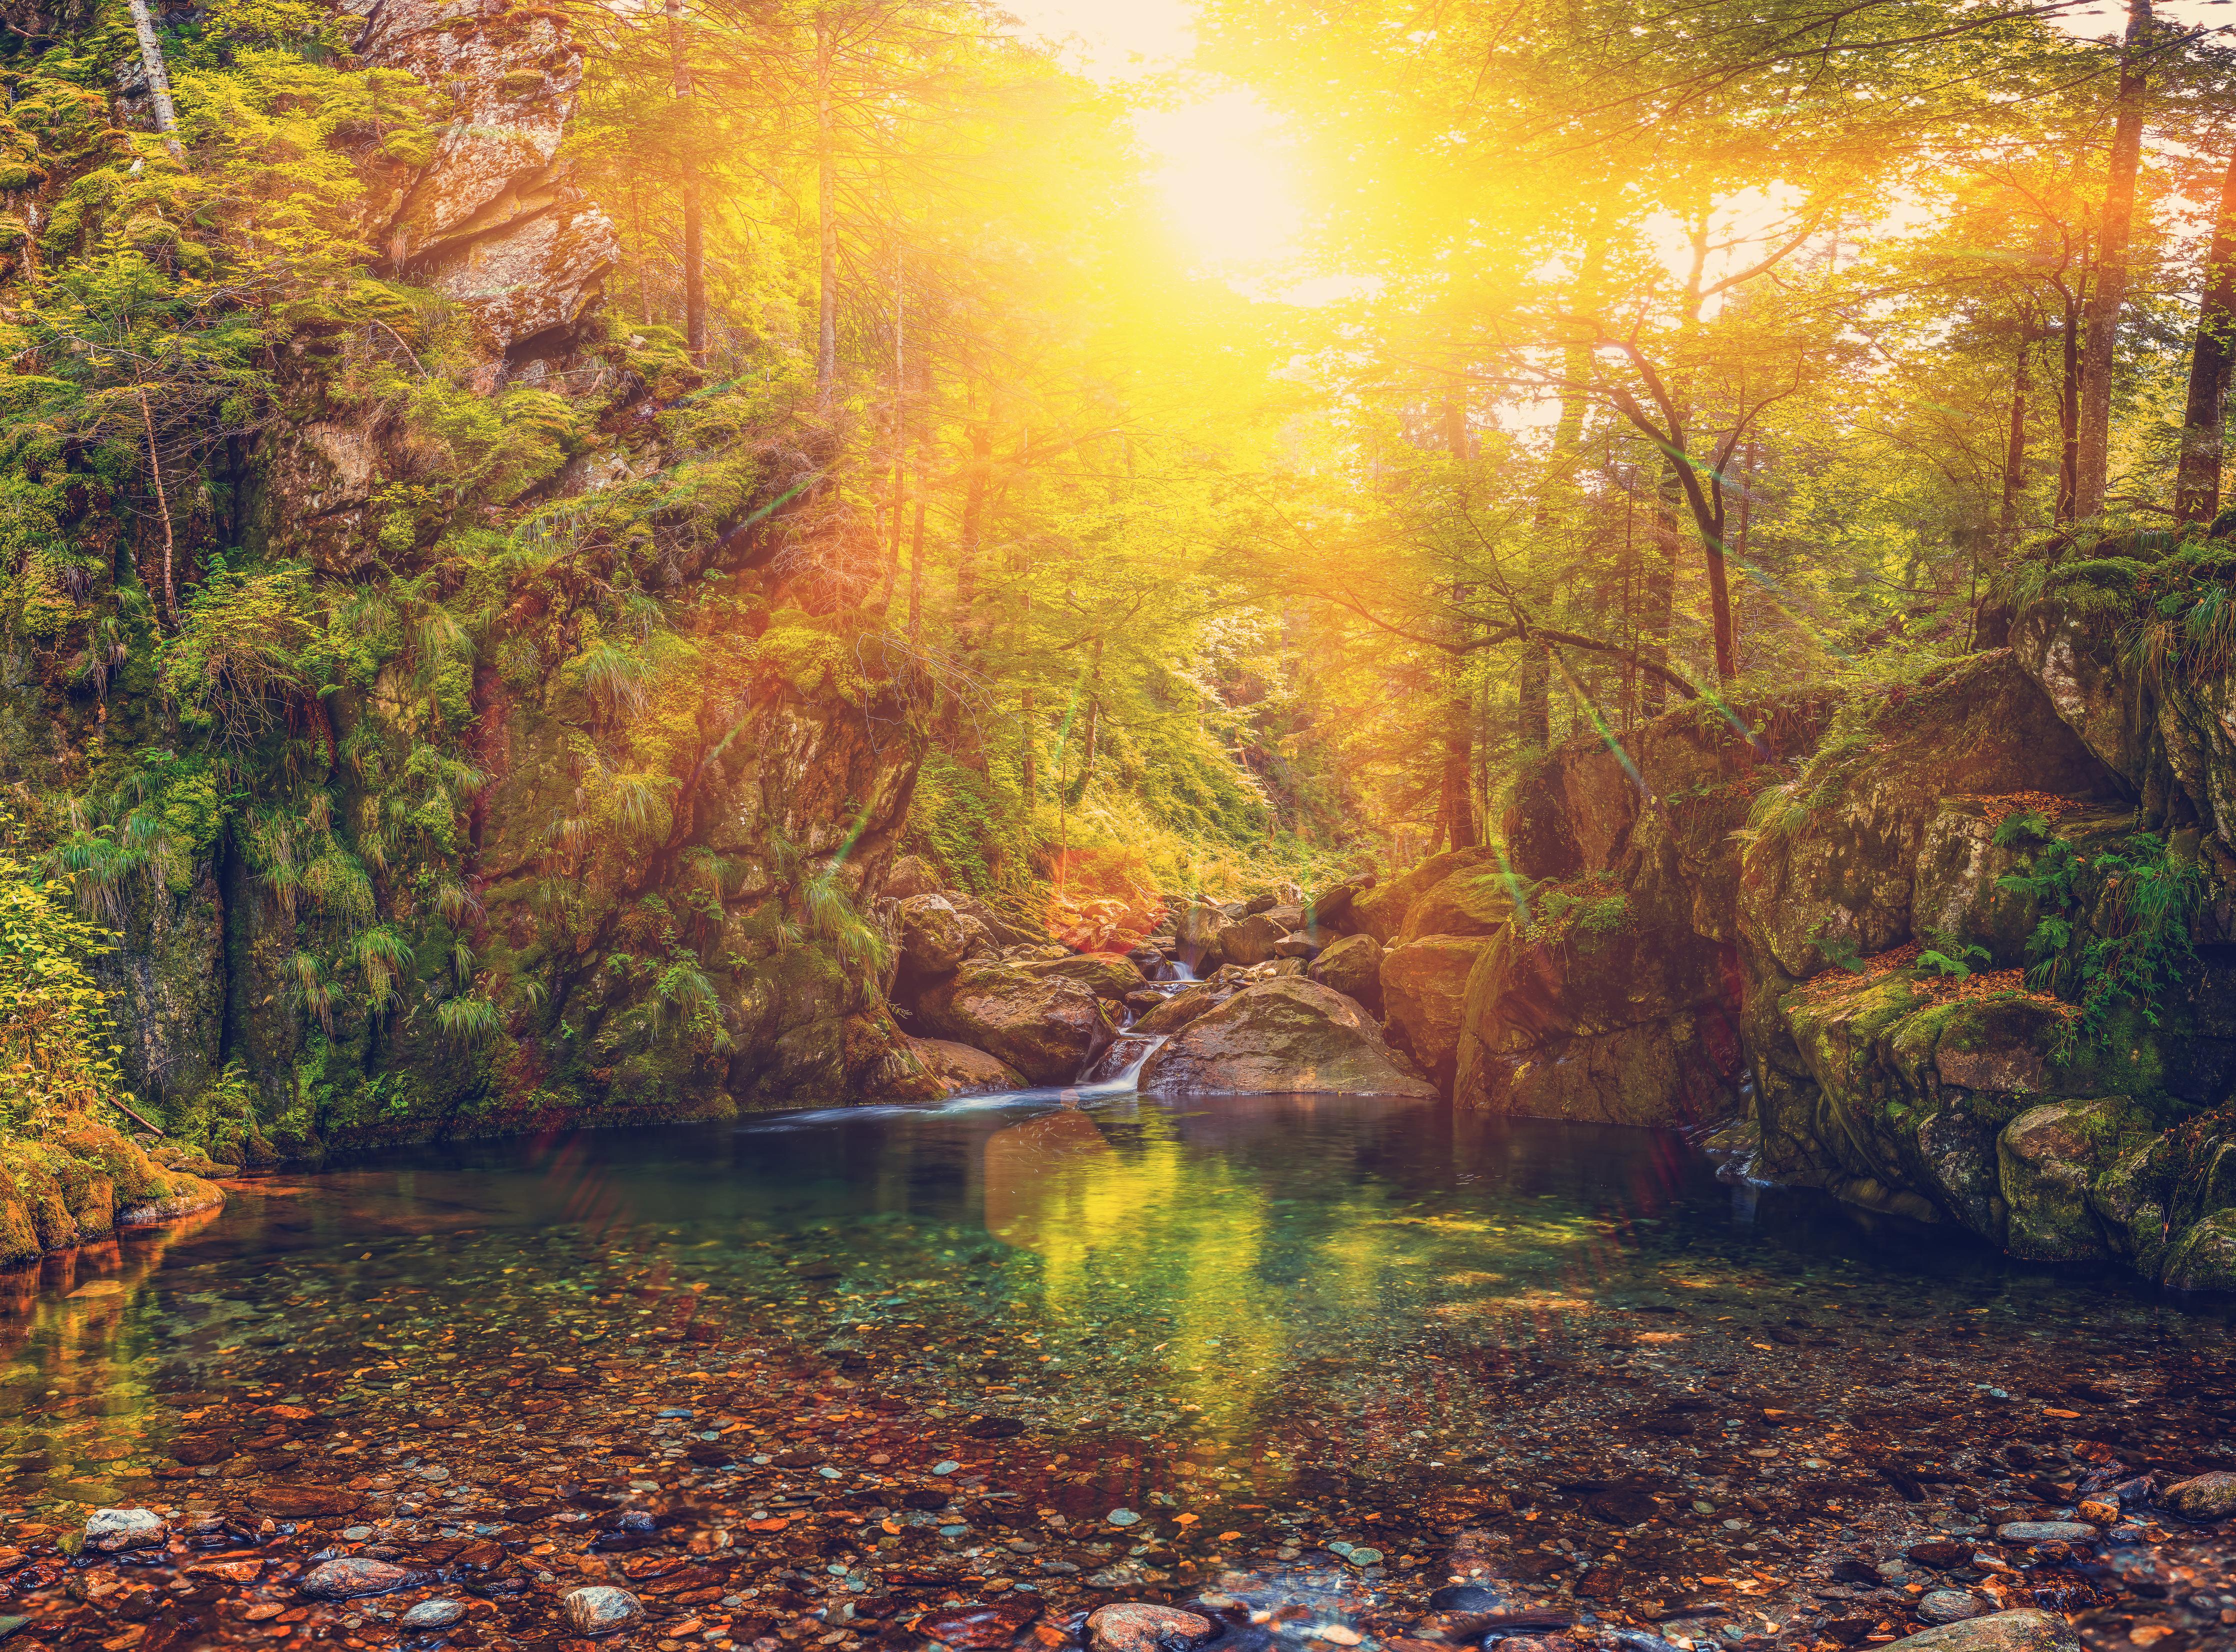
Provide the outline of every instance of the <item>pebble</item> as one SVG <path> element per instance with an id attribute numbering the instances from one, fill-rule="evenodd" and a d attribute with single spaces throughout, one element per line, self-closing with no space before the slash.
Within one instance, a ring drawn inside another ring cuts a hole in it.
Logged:
<path id="1" fill-rule="evenodd" d="M 89 1546 L 105 1551 L 161 1544 L 168 1539 L 168 1524 L 150 1510 L 133 1508 L 105 1508 L 95 1510 L 85 1522 L 84 1537 Z"/>
<path id="2" fill-rule="evenodd" d="M 2236 1472 L 2215 1471 L 2170 1485 L 2162 1495 L 2162 1502 L 2183 1517 L 2198 1521 L 2218 1520 L 2236 1512 Z"/>
<path id="3" fill-rule="evenodd" d="M 419 1478 L 431 1482 L 442 1482 L 450 1479 L 450 1471 L 442 1465 L 428 1465 L 417 1471 Z"/>
<path id="4" fill-rule="evenodd" d="M 319 1598 L 340 1599 L 385 1593 L 406 1585 L 411 1579 L 407 1570 L 384 1561 L 359 1557 L 347 1557 L 324 1562 L 306 1576 L 299 1586 L 301 1593 Z"/>
<path id="5" fill-rule="evenodd" d="M 575 1589 L 564 1596 L 561 1607 L 570 1626 L 579 1634 L 593 1637 L 617 1632 L 641 1618 L 644 1610 L 638 1597 L 628 1590 L 610 1586 L 592 1586 Z"/>
<path id="6" fill-rule="evenodd" d="M 1431 1593 L 1427 1603 L 1429 1610 L 1433 1613 L 1460 1612 L 1491 1612 L 1503 1609 L 1509 1603 L 1507 1596 L 1497 1590 L 1479 1585 L 1452 1585 L 1439 1588 Z"/>
<path id="7" fill-rule="evenodd" d="M 1997 1539 L 2008 1543 L 2031 1544 L 2055 1542 L 2091 1542 L 2099 1535 L 2095 1526 L 2077 1522 L 2052 1520 L 2013 1522 L 1996 1528 Z"/>
<path id="8" fill-rule="evenodd" d="M 936 1476 L 947 1476 L 957 1471 L 961 1465 L 958 1462 L 952 1460 L 944 1460 L 933 1465 L 930 1472 Z"/>
<path id="9" fill-rule="evenodd" d="M 1943 1589 L 1928 1591 L 1920 1597 L 1915 1609 L 1917 1616 L 1929 1624 L 1943 1625 L 1979 1616 L 1986 1609 L 1980 1599 L 1965 1590 Z"/>
<path id="10" fill-rule="evenodd" d="M 345 1527 L 340 1534 L 344 1539 L 351 1541 L 361 1541 L 372 1536 L 374 1528 L 367 1525 L 359 1524 Z"/>
<path id="11" fill-rule="evenodd" d="M 423 1602 L 410 1609 L 399 1621 L 399 1628 L 407 1632 L 439 1629 L 456 1623 L 465 1616 L 467 1608 L 458 1601 L 437 1597 Z"/>
<path id="12" fill-rule="evenodd" d="M 1141 1517 L 1138 1513 L 1128 1509 L 1120 1508 L 1111 1511 L 1106 1517 L 1108 1524 L 1123 1528 L 1131 1526 L 1140 1523 Z"/>

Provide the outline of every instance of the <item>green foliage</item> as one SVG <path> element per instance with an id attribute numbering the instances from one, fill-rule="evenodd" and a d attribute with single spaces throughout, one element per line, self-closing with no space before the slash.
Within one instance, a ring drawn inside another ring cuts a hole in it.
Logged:
<path id="1" fill-rule="evenodd" d="M 1928 934 L 1929 945 L 1920 952 L 1915 967 L 1917 973 L 1941 978 L 1969 979 L 1976 965 L 1992 961 L 1992 955 L 1985 946 L 1963 942 L 1961 937 L 1935 930 Z"/>
<path id="2" fill-rule="evenodd" d="M 87 1113 L 99 1101 L 129 1097 L 117 1066 L 107 1016 L 108 995 L 95 984 L 86 965 L 89 958 L 114 949 L 114 938 L 67 911 L 68 886 L 43 878 L 11 851 L 0 851 L 0 1135 L 35 1136 Z M 0 839 L 13 841 L 17 828 L 12 818 L 0 815 Z"/>
<path id="3" fill-rule="evenodd" d="M 1531 888 L 1522 904 L 1529 917 L 1524 934 L 1533 943 L 1555 944 L 1579 934 L 1596 938 L 1619 933 L 1628 927 L 1631 916 L 1628 894 L 1605 874 L 1562 884 L 1546 883 Z M 1490 875 L 1504 881 L 1505 873 Z"/>

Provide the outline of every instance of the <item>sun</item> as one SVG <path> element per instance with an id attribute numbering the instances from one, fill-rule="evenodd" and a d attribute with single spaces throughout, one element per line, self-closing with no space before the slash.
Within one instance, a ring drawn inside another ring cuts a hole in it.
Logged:
<path id="1" fill-rule="evenodd" d="M 1228 267 L 1271 266 L 1293 251 L 1302 220 L 1277 122 L 1253 94 L 1240 89 L 1220 90 L 1175 108 L 1137 112 L 1134 125 L 1145 146 L 1157 160 L 1155 178 L 1170 214 L 1187 242 L 1207 264 Z"/>

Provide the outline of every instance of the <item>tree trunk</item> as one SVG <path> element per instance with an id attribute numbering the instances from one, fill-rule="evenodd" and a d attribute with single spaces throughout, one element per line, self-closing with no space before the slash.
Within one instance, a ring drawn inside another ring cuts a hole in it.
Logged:
<path id="1" fill-rule="evenodd" d="M 1447 699 L 1444 721 L 1443 811 L 1451 848 L 1474 847 L 1477 841 L 1470 800 L 1474 726 L 1468 696 L 1463 685 L 1462 656 L 1449 656 L 1442 670 Z M 1449 455 L 1461 471 L 1463 510 L 1466 471 L 1470 449 L 1466 405 L 1463 392 L 1448 397 L 1444 406 L 1444 430 Z M 1455 614 L 1452 624 L 1456 640 L 1467 642 L 1469 626 L 1464 615 L 1470 590 L 1464 582 L 1455 581 L 1450 589 Z"/>
<path id="2" fill-rule="evenodd" d="M 1680 551 L 1676 504 L 1680 489 L 1674 472 L 1675 460 L 1665 457 L 1661 478 L 1654 495 L 1642 585 L 1639 652 L 1655 664 L 1667 666 L 1674 604 L 1676 563 Z M 1661 680 L 1647 672 L 1638 689 L 1641 718 L 1649 719 L 1660 714 L 1667 688 Z"/>
<path id="3" fill-rule="evenodd" d="M 901 254 L 897 251 L 894 315 L 893 405 L 891 431 L 892 448 L 892 472 L 887 563 L 882 606 L 889 613 L 898 576 L 903 520 L 905 503 L 907 407 L 904 349 L 905 318 Z"/>
<path id="4" fill-rule="evenodd" d="M 1094 642 L 1089 676 L 1086 731 L 1083 745 L 1082 763 L 1077 791 L 1078 799 L 1083 804 L 1096 759 L 1104 642 L 1104 639 L 1098 634 Z"/>
<path id="5" fill-rule="evenodd" d="M 2188 385 L 2175 496 L 2176 517 L 2180 523 L 2211 519 L 2218 511 L 2224 441 L 2225 405 L 2232 362 L 2236 360 L 2236 157 L 2233 157 L 2224 183 L 2207 259 Z"/>
<path id="6" fill-rule="evenodd" d="M 136 36 L 143 72 L 148 86 L 156 125 L 167 150 L 174 159 L 184 160 L 184 151 L 176 136 L 177 122 L 165 60 L 155 30 L 154 20 L 146 0 L 129 0 L 129 8 Z"/>
<path id="7" fill-rule="evenodd" d="M 816 20 L 818 201 L 819 251 L 817 378 L 819 405 L 827 411 L 834 397 L 838 363 L 836 320 L 838 236 L 835 174 L 835 142 L 832 97 L 832 61 L 835 48 L 826 20 L 819 13 Z"/>
<path id="8" fill-rule="evenodd" d="M 1535 554 L 1542 555 L 1542 539 L 1549 531 L 1554 514 L 1551 490 L 1563 488 L 1573 474 L 1582 434 L 1586 383 L 1590 377 L 1593 352 L 1588 339 L 1573 337 L 1564 348 L 1562 394 L 1553 442 L 1547 493 L 1540 497 L 1535 514 Z M 1543 750 L 1550 742 L 1549 695 L 1550 650 L 1542 642 L 1524 642 L 1518 675 L 1516 743 L 1525 750 Z M 1587 243 L 1573 302 L 1577 311 L 1588 313 L 1594 306 L 1605 267 L 1606 242 L 1596 224 Z"/>
<path id="9" fill-rule="evenodd" d="M 2080 455 L 2079 436 L 2081 375 L 2080 340 L 2080 299 L 2073 294 L 2066 296 L 2061 335 L 2062 356 L 2060 413 L 2061 441 L 2059 497 L 2054 518 L 2061 526 L 2073 521 L 2076 510 Z"/>
<path id="10" fill-rule="evenodd" d="M 155 490 L 163 532 L 162 589 L 165 612 L 174 632 L 178 626 L 174 577 L 174 539 L 148 398 L 144 384 L 137 386 L 139 405 L 141 411 Z"/>
<path id="11" fill-rule="evenodd" d="M 1034 688 L 1029 682 L 1020 689 L 1020 780 L 1023 806 L 1029 813 L 1036 805 L 1037 775 L 1036 747 L 1036 699 Z M 1061 787 L 1062 774 L 1058 778 Z"/>
<path id="12" fill-rule="evenodd" d="M 2083 320 L 2083 357 L 2075 512 L 2081 518 L 2097 514 L 2103 507 L 2108 472 L 2112 372 L 2117 330 L 2128 286 L 2128 259 L 2147 84 L 2147 53 L 2153 19 L 2150 0 L 2130 0 L 2116 95 L 2116 117 L 2098 240 L 2095 271 Z"/>
<path id="13" fill-rule="evenodd" d="M 704 273 L 704 240 L 700 182 L 698 169 L 695 89 L 689 62 L 687 28 L 681 0 L 666 0 L 665 7 L 673 95 L 682 103 L 683 139 L 679 161 L 682 184 L 683 233 L 682 265 L 687 347 L 694 361 L 703 362 L 707 350 L 707 321 Z"/>
<path id="14" fill-rule="evenodd" d="M 2030 334 L 2022 323 L 2016 348 L 1998 530 L 1999 544 L 2007 550 L 2016 541 L 2026 452 L 2026 423 Z"/>

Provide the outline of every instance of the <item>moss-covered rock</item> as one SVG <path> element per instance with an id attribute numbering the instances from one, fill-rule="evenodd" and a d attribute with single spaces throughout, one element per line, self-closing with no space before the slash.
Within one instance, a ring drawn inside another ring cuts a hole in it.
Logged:
<path id="1" fill-rule="evenodd" d="M 1378 977 L 1378 994 L 1391 1034 L 1428 1072 L 1439 1089 L 1450 1093 L 1455 1080 L 1467 991 L 1474 965 L 1489 944 L 1487 936 L 1466 934 L 1429 934 L 1391 947 L 1380 957 Z"/>
<path id="2" fill-rule="evenodd" d="M 223 1189 L 187 1170 L 161 1166 L 137 1143 L 106 1126 L 79 1119 L 54 1127 L 41 1139 L 0 1142 L 0 1266 L 20 1263 L 48 1252 L 113 1236 L 121 1227 L 148 1224 L 212 1208 L 224 1201 Z"/>

